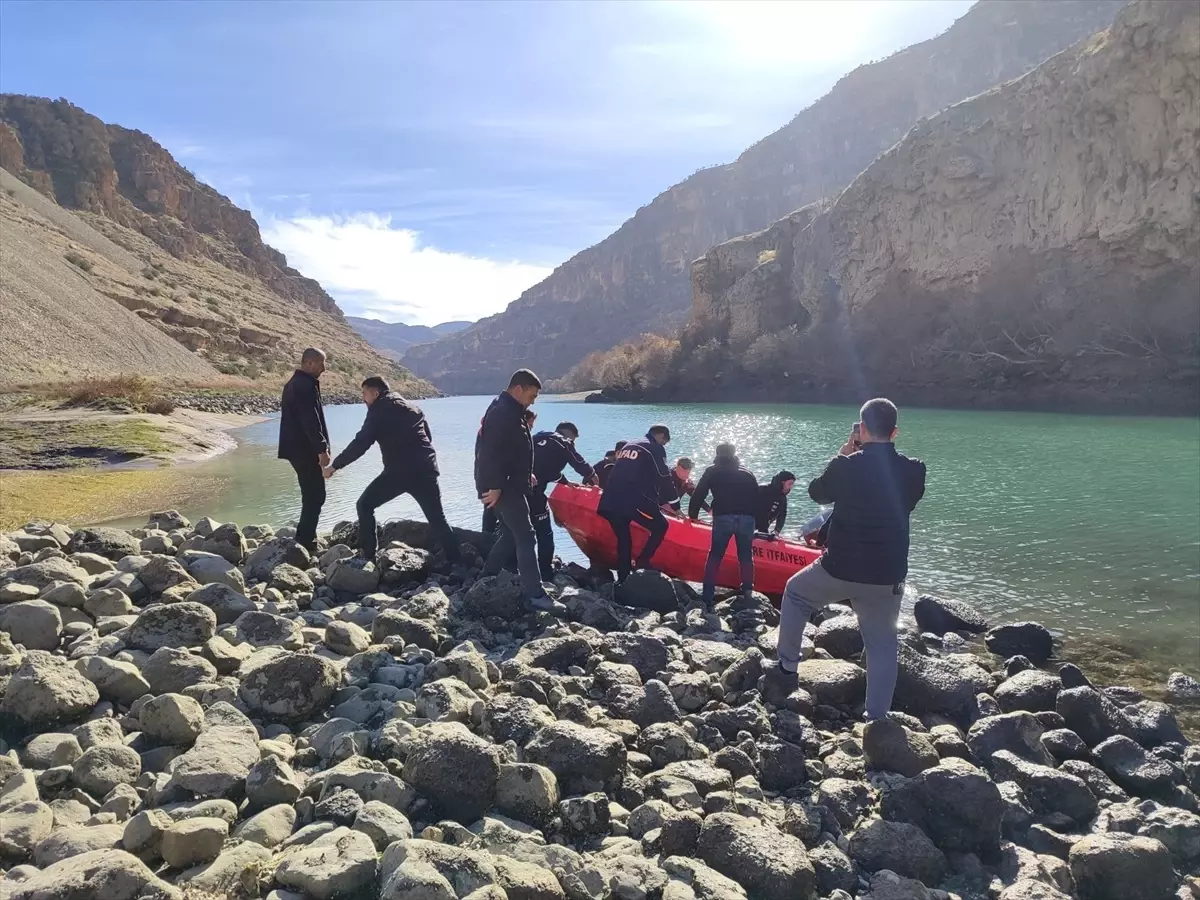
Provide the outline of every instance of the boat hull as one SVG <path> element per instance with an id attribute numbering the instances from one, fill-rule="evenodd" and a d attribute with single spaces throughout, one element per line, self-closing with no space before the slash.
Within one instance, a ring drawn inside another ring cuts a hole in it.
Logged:
<path id="1" fill-rule="evenodd" d="M 570 536 L 593 565 L 616 568 L 616 540 L 610 524 L 596 512 L 602 490 L 594 487 L 572 484 L 558 483 L 547 498 L 555 520 Z M 663 543 L 650 562 L 652 566 L 673 577 L 695 582 L 702 582 L 705 565 L 711 544 L 711 527 L 707 524 L 667 513 L 669 528 Z M 770 540 L 756 538 L 753 543 L 755 568 L 754 586 L 757 591 L 771 595 L 781 595 L 788 578 L 820 557 L 821 551 L 799 542 L 782 539 Z M 717 574 L 716 583 L 719 587 L 739 588 L 741 581 L 735 543 L 730 540 Z M 635 523 L 631 529 L 634 559 L 638 556 L 648 537 L 648 532 Z"/>

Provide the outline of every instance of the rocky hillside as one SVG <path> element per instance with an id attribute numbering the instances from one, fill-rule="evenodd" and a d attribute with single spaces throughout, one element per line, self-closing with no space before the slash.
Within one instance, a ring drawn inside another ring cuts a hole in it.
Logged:
<path id="1" fill-rule="evenodd" d="M 389 323 L 374 319 L 352 316 L 347 316 L 346 320 L 368 343 L 388 356 L 397 359 L 413 345 L 431 342 L 469 327 L 472 323 L 468 321 L 452 321 L 433 326 L 410 325 L 403 323 Z"/>
<path id="2" fill-rule="evenodd" d="M 808 206 L 763 231 L 715 247 L 693 266 L 694 320 L 686 331 L 673 390 L 681 396 L 759 393 L 775 398 L 860 397 L 878 390 L 924 402 L 981 402 L 1023 406 L 1046 404 L 1195 411 L 1200 370 L 1200 160 L 1200 6 L 1148 0 L 1127 7 L 1111 28 L 1063 53 L 1024 77 L 929 118 L 862 173 L 832 204 Z"/>
<path id="3" fill-rule="evenodd" d="M 787 213 L 820 198 L 833 196 L 923 117 L 1022 74 L 1073 43 L 1111 24 L 1122 0 L 1056 0 L 1052 2 L 982 0 L 942 35 L 849 73 L 825 96 L 729 165 L 703 170 L 658 196 L 603 242 L 576 255 L 500 313 L 448 338 L 406 352 L 405 364 L 446 391 L 458 393 L 489 393 L 518 366 L 531 366 L 543 376 L 558 377 L 588 354 L 644 333 L 668 330 L 684 321 L 689 305 L 688 265 L 714 244 L 766 226 Z"/>
<path id="4" fill-rule="evenodd" d="M 0 286 L 0 384 L 38 383 L 94 374 L 133 372 L 184 382 L 209 381 L 222 374 L 264 381 L 273 389 L 306 345 L 316 344 L 330 351 L 330 384 L 351 386 L 363 374 L 385 371 L 414 395 L 429 396 L 433 389 L 372 349 L 345 321 L 335 302 L 316 282 L 289 268 L 283 255 L 263 244 L 255 219 L 208 186 L 200 183 L 147 135 L 105 123 L 67 102 L 0 94 L 1 229 L 5 278 Z M 154 348 L 133 352 L 135 344 Z"/>

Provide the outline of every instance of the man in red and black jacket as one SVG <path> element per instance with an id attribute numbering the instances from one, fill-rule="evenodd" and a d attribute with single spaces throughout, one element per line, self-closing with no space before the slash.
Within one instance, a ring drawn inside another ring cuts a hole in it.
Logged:
<path id="1" fill-rule="evenodd" d="M 302 506 L 296 529 L 295 541 L 311 552 L 316 550 L 316 530 L 321 510 L 327 496 L 323 469 L 329 465 L 331 448 L 323 410 L 319 379 L 325 369 L 326 355 L 321 349 L 309 348 L 303 352 L 300 366 L 285 385 L 282 394 L 278 457 L 289 461 L 296 473 L 301 495 Z"/>
<path id="2" fill-rule="evenodd" d="M 524 422 L 526 409 L 536 400 L 541 388 L 541 381 L 531 370 L 521 369 L 512 375 L 508 388 L 493 401 L 484 416 L 477 436 L 475 452 L 475 477 L 477 492 L 485 506 L 495 510 L 500 520 L 500 534 L 485 563 L 484 575 L 499 574 L 515 548 L 521 582 L 526 600 L 545 603 L 549 600 L 542 586 L 535 548 L 535 538 L 531 520 L 528 495 L 533 483 L 533 446 L 530 433 Z"/>

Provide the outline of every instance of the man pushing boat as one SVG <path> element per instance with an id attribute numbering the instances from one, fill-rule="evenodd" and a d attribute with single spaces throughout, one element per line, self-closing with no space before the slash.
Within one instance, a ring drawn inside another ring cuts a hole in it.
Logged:
<path id="1" fill-rule="evenodd" d="M 665 448 L 671 437 L 667 425 L 657 424 L 651 427 L 643 439 L 627 442 L 615 455 L 614 462 L 596 512 L 610 523 L 617 541 L 618 583 L 623 582 L 629 575 L 632 568 L 631 524 L 635 522 L 649 531 L 649 537 L 637 561 L 637 568 L 646 568 L 667 533 L 668 523 L 660 508 L 660 497 L 665 485 L 668 491 L 673 491 Z"/>

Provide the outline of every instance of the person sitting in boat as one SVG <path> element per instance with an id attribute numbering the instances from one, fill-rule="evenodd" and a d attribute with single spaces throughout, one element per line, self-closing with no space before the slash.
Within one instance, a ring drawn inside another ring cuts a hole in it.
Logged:
<path id="1" fill-rule="evenodd" d="M 852 435 L 809 487 L 810 497 L 819 504 L 835 504 L 823 557 L 788 579 L 782 600 L 778 644 L 778 664 L 764 671 L 765 688 L 770 694 L 785 695 L 795 686 L 803 633 L 813 613 L 832 603 L 850 600 L 865 644 L 867 677 L 865 716 L 869 722 L 885 718 L 890 708 L 898 676 L 898 646 L 897 623 L 908 570 L 911 513 L 925 494 L 926 464 L 897 452 L 893 442 L 897 432 L 897 407 L 885 398 L 875 398 L 864 404 Z"/>
<path id="2" fill-rule="evenodd" d="M 663 497 L 664 504 L 676 512 L 681 512 L 683 496 L 690 495 L 695 489 L 695 485 L 691 479 L 691 474 L 694 467 L 693 461 L 687 457 L 680 457 L 676 462 L 671 474 L 671 498 Z"/>
<path id="3" fill-rule="evenodd" d="M 748 598 L 753 589 L 754 567 L 752 549 L 759 503 L 759 485 L 754 474 L 741 465 L 734 444 L 722 443 L 717 446 L 713 464 L 706 469 L 691 496 L 688 511 L 689 518 L 696 520 L 708 495 L 712 492 L 712 531 L 711 548 L 706 562 L 703 581 L 702 600 L 707 606 L 713 602 L 716 576 L 730 539 L 735 540 L 741 575 L 741 591 Z"/>
<path id="4" fill-rule="evenodd" d="M 646 568 L 666 535 L 668 523 L 660 508 L 660 494 L 671 475 L 667 462 L 665 448 L 670 439 L 670 430 L 665 424 L 652 425 L 644 439 L 627 442 L 616 451 L 614 462 L 598 505 L 597 514 L 609 521 L 616 538 L 618 563 L 618 582 L 623 582 L 631 572 L 632 543 L 630 527 L 635 522 L 649 531 L 649 537 L 637 562 L 637 568 Z"/>
<path id="5" fill-rule="evenodd" d="M 756 531 L 770 538 L 781 535 L 787 516 L 787 497 L 794 485 L 795 475 L 789 471 L 783 470 L 774 476 L 769 483 L 758 487 L 758 506 L 755 514 L 756 522 Z"/>
<path id="6" fill-rule="evenodd" d="M 533 473 L 536 481 L 529 493 L 530 512 L 536 538 L 540 574 L 544 582 L 553 581 L 554 538 L 552 521 L 546 495 L 547 486 L 563 479 L 564 468 L 569 465 L 579 474 L 586 485 L 596 482 L 594 468 L 584 460 L 573 444 L 579 435 L 577 425 L 565 421 L 558 424 L 553 432 L 543 431 L 534 435 Z"/>
<path id="7" fill-rule="evenodd" d="M 615 449 L 606 452 L 602 460 L 595 465 L 594 470 L 597 483 L 601 489 L 605 488 L 608 478 L 615 463 L 616 455 L 625 445 L 626 441 L 616 441 Z"/>

